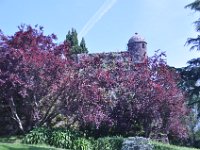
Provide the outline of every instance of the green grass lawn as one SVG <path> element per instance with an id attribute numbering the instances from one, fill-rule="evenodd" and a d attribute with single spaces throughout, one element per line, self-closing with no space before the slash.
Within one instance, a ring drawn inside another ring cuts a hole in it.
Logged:
<path id="1" fill-rule="evenodd" d="M 21 143 L 23 136 L 11 136 L 7 137 L 0 137 L 0 150 L 64 150 L 62 149 L 57 148 L 46 146 L 48 145 L 33 145 L 21 144 Z M 157 142 L 152 141 L 152 145 L 153 144 L 155 148 L 153 149 L 158 150 L 200 150 L 200 149 L 191 148 L 187 147 L 182 147 L 173 145 L 165 144 Z"/>
<path id="2" fill-rule="evenodd" d="M 22 140 L 24 136 L 3 136 L 5 137 L 0 137 L 0 143 L 21 143 L 21 139 Z M 1 149 L 0 148 L 0 150 L 1 150 Z"/>
<path id="3" fill-rule="evenodd" d="M 0 150 L 62 150 L 64 149 L 55 148 L 44 145 L 33 145 L 21 144 L 21 143 L 23 136 L 9 136 L 7 137 L 0 137 Z"/>
<path id="4" fill-rule="evenodd" d="M 39 146 L 31 145 L 27 145 L 16 143 L 13 144 L 9 143 L 0 143 L 0 150 L 64 150 L 62 149 L 54 148 L 46 146 Z"/>
<path id="5" fill-rule="evenodd" d="M 64 149 L 55 148 L 47 146 L 29 145 L 17 143 L 0 143 L 0 150 L 62 150 Z M 155 149 L 158 150 L 199 150 L 199 149 L 184 147 L 177 146 L 166 144 L 159 143 L 157 142 L 153 142 L 156 147 Z"/>
<path id="6" fill-rule="evenodd" d="M 185 147 L 177 146 L 168 144 L 164 144 L 159 142 L 152 142 L 156 150 L 200 150 L 200 149 Z"/>

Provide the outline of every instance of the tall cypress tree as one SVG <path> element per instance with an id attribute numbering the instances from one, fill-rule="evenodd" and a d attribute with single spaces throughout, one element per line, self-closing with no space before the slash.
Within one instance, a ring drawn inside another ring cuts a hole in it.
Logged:
<path id="1" fill-rule="evenodd" d="M 70 43 L 71 46 L 71 31 L 68 31 L 68 34 L 66 36 L 66 40 L 69 44 Z"/>
<path id="2" fill-rule="evenodd" d="M 71 36 L 71 40 L 72 46 L 77 46 L 78 44 L 78 39 L 76 30 L 73 28 L 72 29 Z"/>
<path id="3" fill-rule="evenodd" d="M 80 43 L 80 47 L 82 48 L 82 53 L 88 53 L 88 49 L 86 48 L 85 39 L 83 37 Z"/>
<path id="4" fill-rule="evenodd" d="M 85 41 L 83 37 L 80 43 L 80 46 L 78 40 L 78 36 L 77 32 L 73 27 L 70 32 L 69 30 L 68 33 L 66 36 L 66 40 L 70 45 L 71 46 L 70 51 L 71 54 L 77 54 L 84 53 L 88 53 L 88 49 L 86 47 Z"/>

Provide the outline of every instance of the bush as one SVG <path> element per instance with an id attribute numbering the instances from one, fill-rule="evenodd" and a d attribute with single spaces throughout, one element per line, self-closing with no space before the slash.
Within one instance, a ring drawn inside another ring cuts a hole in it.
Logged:
<path id="1" fill-rule="evenodd" d="M 122 145 L 123 141 L 123 138 L 121 137 L 103 137 L 105 138 L 101 138 L 97 139 L 97 140 L 94 145 L 94 150 L 121 150 Z"/>
<path id="2" fill-rule="evenodd" d="M 65 128 L 56 128 L 52 129 L 42 128 L 36 128 L 29 132 L 30 133 L 26 135 L 22 142 L 28 144 L 45 144 L 56 147 L 61 148 L 71 149 L 73 146 L 73 140 L 74 142 L 77 138 L 81 137 L 82 134 L 76 131 L 64 129 Z"/>
<path id="3" fill-rule="evenodd" d="M 72 147 L 72 137 L 73 139 L 72 135 L 73 136 L 70 132 L 71 131 L 65 130 L 66 131 L 60 130 L 52 130 L 49 135 L 48 138 L 48 142 L 46 143 L 52 146 L 59 147 L 57 148 L 62 148 L 71 149 Z"/>
<path id="4" fill-rule="evenodd" d="M 93 146 L 92 141 L 89 140 L 85 138 L 79 138 L 73 142 L 73 149 L 76 150 L 93 150 Z"/>
<path id="5" fill-rule="evenodd" d="M 31 131 L 30 132 L 30 133 L 26 135 L 22 141 L 22 143 L 31 144 L 43 144 L 47 142 L 48 136 L 48 129 L 46 128 L 36 128 Z"/>

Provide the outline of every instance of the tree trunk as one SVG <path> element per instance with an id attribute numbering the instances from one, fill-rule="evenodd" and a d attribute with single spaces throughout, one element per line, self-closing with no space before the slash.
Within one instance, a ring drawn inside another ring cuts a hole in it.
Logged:
<path id="1" fill-rule="evenodd" d="M 18 127 L 22 133 L 23 131 L 24 133 L 24 129 L 21 121 L 18 115 L 16 110 L 16 106 L 14 102 L 12 95 L 9 101 L 9 105 L 11 110 L 13 120 L 14 119 L 17 123 Z"/>

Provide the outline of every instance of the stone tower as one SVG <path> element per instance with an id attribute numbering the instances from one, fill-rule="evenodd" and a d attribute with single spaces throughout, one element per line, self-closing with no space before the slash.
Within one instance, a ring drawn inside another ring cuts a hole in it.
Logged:
<path id="1" fill-rule="evenodd" d="M 132 56 L 133 62 L 136 63 L 144 63 L 147 58 L 147 43 L 144 38 L 139 35 L 137 34 L 139 33 L 135 33 L 135 35 L 129 39 L 127 46 L 128 46 L 128 53 L 129 51 Z"/>

